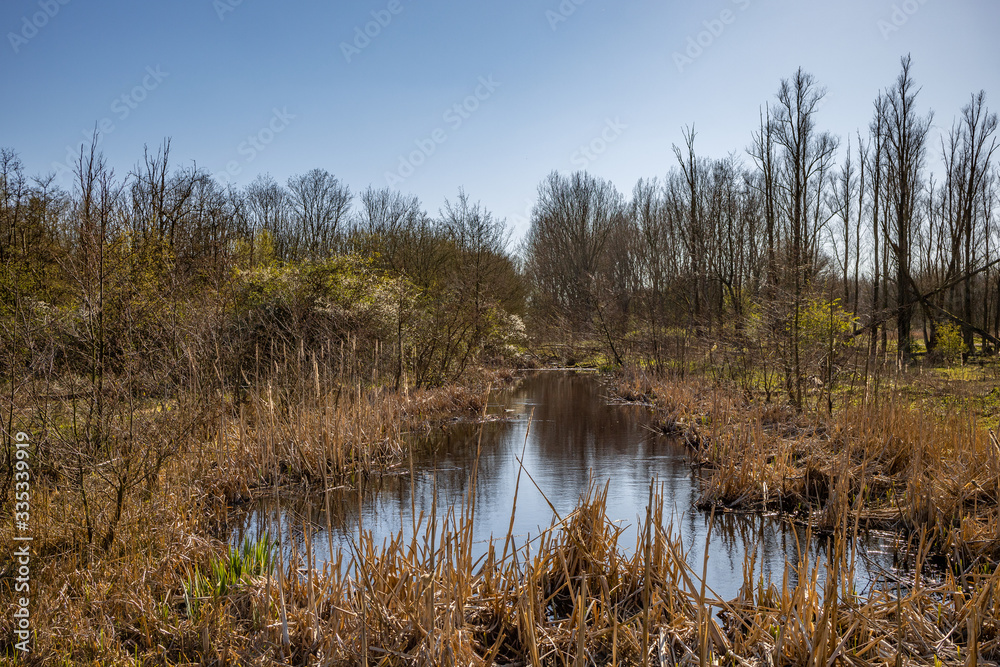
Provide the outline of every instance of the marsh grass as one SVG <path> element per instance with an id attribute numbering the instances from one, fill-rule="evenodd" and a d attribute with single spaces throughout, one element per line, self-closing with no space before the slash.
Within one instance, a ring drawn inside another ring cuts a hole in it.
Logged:
<path id="1" fill-rule="evenodd" d="M 513 374 L 507 371 L 482 371 L 463 385 L 403 390 L 359 380 L 348 382 L 341 376 L 331 378 L 321 371 L 318 361 L 300 356 L 286 363 L 299 366 L 291 380 L 280 384 L 268 381 L 243 392 L 243 400 L 217 419 L 212 436 L 203 444 L 199 456 L 211 460 L 213 493 L 224 497 L 230 502 L 248 499 L 260 491 L 281 484 L 297 483 L 311 486 L 347 484 L 352 486 L 404 463 L 412 436 L 459 418 L 474 418 L 484 407 L 491 387 L 514 382 Z"/>
<path id="2" fill-rule="evenodd" d="M 606 516 L 607 487 L 591 489 L 572 512 L 554 518 L 550 527 L 519 545 L 510 534 L 492 540 L 484 556 L 473 560 L 474 496 L 442 517 L 422 516 L 415 532 L 378 543 L 363 529 L 352 549 L 321 565 L 313 562 L 312 527 L 303 525 L 304 557 L 294 548 L 286 559 L 280 546 L 262 542 L 206 552 L 209 574 L 192 576 L 196 565 L 182 557 L 128 568 L 134 584 L 115 590 L 108 578 L 125 576 L 125 564 L 111 565 L 81 581 L 81 572 L 57 571 L 67 591 L 49 598 L 50 610 L 41 613 L 39 652 L 31 660 L 37 664 L 99 661 L 103 664 L 416 665 L 675 665 L 824 665 L 967 664 L 971 655 L 985 662 L 1000 657 L 997 589 L 999 573 L 982 570 L 935 580 L 922 577 L 928 544 L 922 542 L 912 574 L 889 579 L 859 595 L 852 542 L 859 525 L 844 512 L 827 535 L 826 558 L 812 562 L 808 547 L 776 582 L 762 576 L 752 551 L 743 563 L 743 586 L 733 600 L 720 600 L 705 582 L 711 560 L 692 561 L 664 517 L 662 496 L 654 485 L 632 544 L 621 543 L 623 528 Z M 106 618 L 105 633 L 81 632 Z"/>
<path id="3" fill-rule="evenodd" d="M 916 539 L 924 534 L 937 560 L 959 572 L 975 566 L 992 566 L 1000 557 L 998 526 L 1000 494 L 1000 443 L 971 403 L 943 414 L 906 400 L 898 392 L 888 392 L 878 399 L 848 405 L 830 415 L 822 412 L 798 413 L 782 405 L 744 402 L 735 393 L 701 378 L 654 378 L 636 375 L 621 381 L 625 396 L 640 397 L 658 411 L 662 431 L 679 435 L 688 443 L 705 480 L 699 505 L 706 509 L 782 512 L 827 533 L 845 516 L 865 527 L 900 530 Z"/>
<path id="4" fill-rule="evenodd" d="M 79 540 L 80 511 L 70 494 L 44 485 L 38 487 L 33 622 L 38 637 L 28 664 L 217 665 L 664 665 L 821 665 L 973 664 L 1000 659 L 999 573 L 993 566 L 1000 448 L 973 420 L 960 414 L 950 420 L 883 404 L 839 412 L 834 420 L 802 419 L 772 406 L 750 413 L 732 396 L 695 383 L 634 385 L 632 398 L 656 405 L 695 440 L 695 454 L 706 476 L 706 508 L 781 509 L 807 524 L 827 543 L 823 560 L 810 560 L 808 547 L 776 582 L 762 576 L 753 552 L 743 562 L 743 585 L 735 599 L 721 600 L 705 582 L 715 563 L 692 560 L 665 518 L 663 497 L 653 484 L 631 544 L 622 544 L 624 528 L 606 516 L 607 487 L 591 488 L 574 510 L 528 541 L 497 535 L 481 558 L 474 558 L 475 483 L 463 506 L 415 517 L 415 525 L 381 543 L 362 525 L 353 547 L 317 564 L 311 523 L 302 524 L 302 545 L 260 542 L 229 546 L 217 526 L 243 495 L 318 488 L 327 504 L 331 487 L 351 484 L 351 475 L 375 474 L 403 453 L 387 447 L 410 428 L 424 428 L 485 405 L 475 390 L 399 394 L 356 385 L 324 391 L 322 380 L 312 398 L 258 386 L 240 407 L 222 413 L 206 441 L 167 461 L 157 486 L 124 512 L 117 538 L 107 550 L 96 549 Z M 889 574 L 861 594 L 852 544 L 865 525 L 897 525 L 913 535 L 909 570 Z M 11 656 L 14 634 L 6 619 L 0 630 L 0 653 Z M 13 553 L 10 535 L 0 535 L 2 553 Z M 13 593 L 9 576 L 0 583 L 5 602 Z"/>
<path id="5" fill-rule="evenodd" d="M 236 392 L 197 381 L 173 398 L 117 404 L 110 423 L 129 425 L 129 431 L 107 431 L 99 457 L 84 453 L 88 444 L 65 417 L 74 406 L 69 402 L 24 394 L 17 418 L 32 435 L 32 625 L 38 637 L 29 663 L 172 664 L 190 662 L 208 654 L 205 643 L 226 636 L 222 653 L 212 653 L 221 663 L 240 662 L 268 614 L 268 590 L 288 596 L 275 573 L 289 564 L 269 561 L 270 575 L 260 572 L 265 559 L 260 545 L 231 552 L 223 540 L 231 508 L 243 500 L 273 492 L 296 493 L 339 486 L 354 487 L 401 464 L 416 435 L 455 419 L 476 418 L 486 403 L 489 388 L 512 380 L 509 372 L 485 370 L 472 374 L 464 385 L 397 391 L 359 373 L 333 369 L 300 352 L 283 357 L 269 375 L 261 372 Z M 0 532 L 0 602 L 5 608 L 15 600 L 12 560 L 14 532 Z M 9 614 L 0 620 L 0 656 L 12 657 L 15 638 Z"/>

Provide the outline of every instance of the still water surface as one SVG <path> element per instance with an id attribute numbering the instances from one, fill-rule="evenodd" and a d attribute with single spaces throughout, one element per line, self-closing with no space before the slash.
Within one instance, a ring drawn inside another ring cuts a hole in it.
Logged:
<path id="1" fill-rule="evenodd" d="M 610 520 L 620 521 L 625 529 L 618 546 L 627 552 L 635 545 L 635 525 L 645 516 L 650 480 L 658 484 L 664 499 L 664 520 L 681 539 L 694 572 L 701 572 L 710 518 L 693 507 L 701 492 L 686 448 L 676 440 L 657 434 L 652 428 L 653 415 L 648 407 L 611 402 L 598 374 L 543 370 L 528 376 L 514 388 L 492 397 L 489 412 L 500 419 L 481 424 L 457 423 L 421 439 L 411 467 L 380 480 L 360 496 L 356 490 L 335 490 L 330 493 L 330 517 L 326 516 L 324 495 L 309 499 L 272 499 L 260 502 L 249 511 L 233 537 L 236 542 L 245 535 L 276 534 L 279 522 L 283 544 L 304 554 L 303 522 L 311 524 L 313 558 L 318 564 L 330 559 L 330 545 L 348 561 L 361 522 L 378 544 L 401 531 L 411 535 L 415 516 L 445 516 L 452 507 L 457 515 L 470 492 L 480 442 L 474 530 L 478 556 L 485 552 L 491 535 L 502 541 L 509 527 L 519 469 L 523 466 L 512 531 L 520 543 L 551 525 L 554 509 L 563 517 L 574 509 L 591 484 L 608 485 L 607 513 Z M 824 542 L 816 539 L 807 545 L 805 530 L 777 517 L 724 514 L 714 516 L 709 544 L 707 585 L 725 600 L 734 597 L 742 584 L 744 556 L 757 547 L 759 572 L 779 584 L 787 563 L 797 564 L 801 549 L 809 548 L 810 562 L 826 560 Z M 867 534 L 858 543 L 858 589 L 863 589 L 892 565 L 891 546 L 886 538 Z"/>

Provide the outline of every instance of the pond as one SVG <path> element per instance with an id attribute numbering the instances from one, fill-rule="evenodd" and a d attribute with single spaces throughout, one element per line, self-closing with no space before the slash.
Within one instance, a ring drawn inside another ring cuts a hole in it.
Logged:
<path id="1" fill-rule="evenodd" d="M 491 536 L 502 541 L 508 532 L 517 488 L 512 534 L 520 544 L 551 525 L 554 510 L 564 517 L 573 510 L 591 485 L 608 486 L 607 515 L 624 529 L 618 546 L 627 550 L 635 544 L 635 527 L 645 516 L 651 480 L 657 485 L 664 501 L 664 518 L 674 536 L 679 536 L 694 571 L 700 574 L 707 541 L 708 549 L 707 586 L 723 599 L 733 599 L 743 582 L 743 565 L 748 552 L 757 551 L 758 572 L 779 584 L 788 564 L 796 565 L 802 549 L 809 549 L 810 562 L 825 562 L 825 540 L 807 541 L 805 529 L 777 516 L 717 514 L 713 518 L 693 507 L 700 494 L 698 477 L 683 443 L 655 432 L 651 408 L 613 402 L 598 373 L 541 370 L 527 375 L 515 387 L 492 396 L 487 410 L 495 419 L 482 423 L 456 423 L 420 439 L 411 463 L 395 474 L 381 478 L 364 491 L 339 489 L 310 498 L 270 498 L 253 505 L 234 532 L 233 541 L 280 531 L 284 548 L 304 551 L 304 524 L 311 525 L 313 559 L 320 565 L 339 550 L 347 564 L 361 525 L 379 544 L 401 531 L 409 537 L 419 516 L 458 514 L 472 489 L 476 464 L 474 534 L 479 555 L 485 553 Z M 864 533 L 857 541 L 859 591 L 892 568 L 894 547 L 889 536 Z"/>

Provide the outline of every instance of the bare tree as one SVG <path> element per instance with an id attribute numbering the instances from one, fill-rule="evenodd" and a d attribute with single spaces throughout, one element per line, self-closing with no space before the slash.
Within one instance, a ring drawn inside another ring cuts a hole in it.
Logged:
<path id="1" fill-rule="evenodd" d="M 833 207 L 837 212 L 841 222 L 839 239 L 835 239 L 834 247 L 837 252 L 837 260 L 840 266 L 843 293 L 845 306 L 849 307 L 851 302 L 851 283 L 849 277 L 849 273 L 851 265 L 852 211 L 858 183 L 855 175 L 853 159 L 850 142 L 848 142 L 846 157 L 837 179 L 834 183 L 833 196 Z"/>
<path id="2" fill-rule="evenodd" d="M 608 242 L 616 226 L 623 222 L 624 200 L 612 184 L 581 171 L 567 177 L 552 172 L 539 187 L 539 197 L 533 211 L 531 225 L 525 241 L 526 268 L 537 288 L 536 297 L 542 296 L 569 325 L 572 341 L 577 334 L 590 332 L 597 306 L 594 281 L 603 264 Z"/>
<path id="3" fill-rule="evenodd" d="M 816 245 L 820 224 L 819 205 L 828 172 L 837 148 L 837 141 L 828 133 L 819 133 L 815 127 L 815 115 L 826 91 L 816 85 L 814 77 L 799 68 L 791 80 L 782 80 L 778 95 L 778 106 L 775 113 L 775 142 L 780 152 L 780 190 L 789 227 L 789 242 L 787 248 L 788 268 L 791 272 L 792 318 L 791 324 L 792 364 L 793 375 L 789 383 L 789 394 L 796 406 L 802 406 L 802 368 L 799 342 L 801 309 L 804 292 L 815 275 L 818 252 Z M 810 216 L 810 203 L 816 203 L 816 214 Z"/>
<path id="4" fill-rule="evenodd" d="M 333 250 L 338 228 L 349 212 L 351 201 L 350 189 L 324 169 L 315 168 L 304 174 L 292 176 L 287 183 L 295 224 L 296 238 L 299 243 L 296 253 L 306 257 L 319 257 Z"/>
<path id="5" fill-rule="evenodd" d="M 269 174 L 259 176 L 245 188 L 245 201 L 249 229 L 255 242 L 255 252 L 257 242 L 271 243 L 278 259 L 290 260 L 294 241 L 290 237 L 290 204 L 288 192 L 269 175 Z"/>
<path id="6" fill-rule="evenodd" d="M 872 267 L 871 333 L 869 354 L 873 361 L 877 352 L 878 331 L 881 310 L 887 297 L 884 286 L 885 275 L 883 258 L 886 244 L 883 239 L 888 233 L 883 231 L 885 216 L 883 212 L 885 205 L 885 178 L 886 146 L 885 138 L 886 118 L 886 97 L 880 93 L 875 102 L 875 111 L 869 127 L 872 143 L 868 168 L 871 178 L 871 230 L 873 246 Z M 885 337 L 885 329 L 882 325 L 883 341 Z"/>
<path id="7" fill-rule="evenodd" d="M 918 116 L 915 109 L 916 97 L 918 93 L 911 75 L 911 57 L 907 56 L 901 60 L 902 70 L 895 83 L 886 95 L 885 114 L 885 127 L 887 194 L 891 209 L 891 238 L 888 234 L 886 240 L 892 249 L 896 266 L 897 324 L 897 356 L 904 365 L 912 359 L 911 338 L 911 320 L 916 296 L 912 285 L 911 272 L 912 251 L 911 242 L 916 222 L 915 216 L 918 197 L 923 185 L 921 180 L 926 146 L 926 138 L 933 116 L 931 112 L 925 117 Z"/>
<path id="8" fill-rule="evenodd" d="M 360 206 L 354 218 L 351 245 L 352 249 L 373 258 L 381 265 L 396 272 L 406 272 L 410 269 L 406 249 L 411 246 L 412 236 L 424 222 L 426 216 L 417 197 L 400 193 L 389 188 L 377 189 L 370 187 L 360 194 Z"/>
<path id="9" fill-rule="evenodd" d="M 970 351 L 974 349 L 973 332 L 971 326 L 974 318 L 973 307 L 973 278 L 977 260 L 977 246 L 988 241 L 988 234 L 984 233 L 987 220 L 985 205 L 984 191 L 992 166 L 992 160 L 997 148 L 996 132 L 998 123 L 996 114 L 991 114 L 985 104 L 985 92 L 979 91 L 962 110 L 961 118 L 951 129 L 948 148 L 943 150 L 946 168 L 946 194 L 952 229 L 952 260 L 949 278 L 960 270 L 965 276 L 962 282 L 962 330 L 966 348 Z"/>
<path id="10" fill-rule="evenodd" d="M 776 248 L 779 242 L 780 229 L 778 225 L 778 169 L 775 145 L 776 125 L 772 117 L 770 106 L 766 106 L 761 114 L 759 130 L 753 134 L 753 142 L 748 151 L 758 170 L 759 176 L 751 181 L 751 185 L 760 193 L 763 201 L 763 214 L 766 244 L 766 284 L 773 295 L 777 282 Z"/>
<path id="11" fill-rule="evenodd" d="M 697 157 L 694 146 L 696 135 L 693 126 L 684 129 L 684 148 L 673 145 L 673 150 L 681 170 L 687 189 L 686 197 L 685 234 L 687 253 L 690 262 L 689 272 L 693 281 L 692 304 L 694 322 L 699 324 L 702 314 L 702 303 L 704 299 L 706 270 L 705 266 L 707 251 L 705 222 L 703 218 L 703 197 L 702 186 L 707 170 L 707 165 Z"/>
<path id="12" fill-rule="evenodd" d="M 669 288 L 679 275 L 677 260 L 675 229 L 668 214 L 663 188 L 658 180 L 654 178 L 649 180 L 639 180 L 633 190 L 629 211 L 629 216 L 636 238 L 636 261 L 639 275 L 638 296 L 640 311 L 649 329 L 649 352 L 658 368 L 664 364 L 663 332 L 666 327 L 671 296 Z"/>
<path id="13" fill-rule="evenodd" d="M 869 145 L 864 142 L 859 129 L 858 134 L 858 159 L 859 179 L 857 191 L 858 198 L 857 213 L 854 238 L 855 242 L 855 258 L 853 275 L 854 291 L 852 304 L 853 304 L 852 312 L 860 313 L 860 275 L 862 244 L 862 223 L 865 210 L 866 182 L 866 169 L 869 153 Z"/>

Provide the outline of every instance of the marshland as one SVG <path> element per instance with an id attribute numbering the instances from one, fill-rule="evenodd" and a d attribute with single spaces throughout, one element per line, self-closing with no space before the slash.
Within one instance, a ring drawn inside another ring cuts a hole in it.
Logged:
<path id="1" fill-rule="evenodd" d="M 665 177 L 640 180 L 628 195 L 590 172 L 552 173 L 540 182 L 524 236 L 461 189 L 431 213 L 417 197 L 374 185 L 357 193 L 324 168 L 236 187 L 171 160 L 171 141 L 145 151 L 129 171 L 117 175 L 94 141 L 76 155 L 71 186 L 28 174 L 13 148 L 0 149 L 0 420 L 2 431 L 0 574 L 0 650 L 9 664 L 248 665 L 810 665 L 995 664 L 1000 658 L 1000 389 L 1000 277 L 996 117 L 978 92 L 962 105 L 938 146 L 908 56 L 875 99 L 868 128 L 847 141 L 816 128 L 825 90 L 802 68 L 781 81 L 744 148 L 718 159 L 700 154 L 693 127 L 684 128 Z M 30 577 L 18 554 L 30 543 Z"/>

